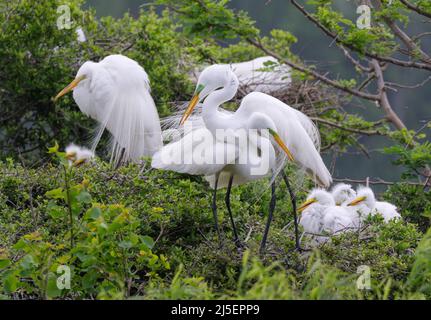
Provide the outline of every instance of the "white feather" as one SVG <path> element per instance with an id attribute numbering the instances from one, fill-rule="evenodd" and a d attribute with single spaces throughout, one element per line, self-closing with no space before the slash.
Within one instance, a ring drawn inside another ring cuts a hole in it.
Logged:
<path id="1" fill-rule="evenodd" d="M 105 129 L 113 135 L 113 141 L 111 153 L 111 160 L 117 164 L 121 159 L 135 161 L 144 156 L 152 156 L 162 145 L 160 122 L 154 102 L 151 96 L 148 76 L 144 70 L 137 62 L 121 55 L 106 56 L 100 63 L 86 62 L 78 72 L 77 77 L 86 75 L 86 80 L 82 81 L 74 91 L 74 98 L 83 113 L 98 121 L 100 125 L 93 143 L 93 150 L 95 150 Z"/>

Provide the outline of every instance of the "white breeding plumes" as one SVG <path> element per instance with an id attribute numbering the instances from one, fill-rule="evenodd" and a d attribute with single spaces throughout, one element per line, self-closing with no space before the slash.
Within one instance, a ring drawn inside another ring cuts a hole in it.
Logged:
<path id="1" fill-rule="evenodd" d="M 78 146 L 74 144 L 71 144 L 66 147 L 65 151 L 66 153 L 66 157 L 69 161 L 69 165 L 72 166 L 78 166 L 93 159 L 95 156 L 94 152 L 84 147 Z"/>
<path id="2" fill-rule="evenodd" d="M 362 220 L 366 219 L 369 215 L 374 215 L 378 214 L 382 216 L 385 222 L 388 222 L 395 219 L 401 219 L 401 215 L 397 212 L 397 208 L 393 205 L 387 202 L 376 201 L 374 193 L 370 188 L 366 187 L 360 187 L 357 191 L 357 196 L 354 200 L 349 203 L 349 206 L 355 207 L 358 212 L 361 216 Z"/>
<path id="3" fill-rule="evenodd" d="M 151 156 L 162 147 L 162 140 L 159 116 L 150 92 L 150 86 L 148 76 L 144 69 L 135 61 L 121 55 L 110 55 L 98 63 L 88 61 L 80 68 L 74 81 L 59 93 L 55 99 L 55 101 L 72 90 L 74 99 L 82 112 L 99 122 L 100 126 L 94 140 L 92 149 L 95 150 L 105 129 L 112 133 L 113 141 L 111 155 L 111 160 L 116 164 L 123 160 L 137 161 L 143 156 Z"/>
<path id="4" fill-rule="evenodd" d="M 232 69 L 238 78 L 241 88 L 244 92 L 249 93 L 254 91 L 266 93 L 270 94 L 289 87 L 292 81 L 291 76 L 291 68 L 288 66 L 283 64 L 279 64 L 279 61 L 273 57 L 269 56 L 263 56 L 249 61 L 231 64 Z M 197 81 L 203 69 L 201 69 L 192 75 L 192 80 Z"/>

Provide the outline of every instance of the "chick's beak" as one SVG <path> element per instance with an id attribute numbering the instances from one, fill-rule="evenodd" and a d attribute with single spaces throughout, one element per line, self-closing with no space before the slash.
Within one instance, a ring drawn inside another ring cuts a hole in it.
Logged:
<path id="1" fill-rule="evenodd" d="M 311 199 L 310 199 L 303 203 L 298 209 L 299 212 L 302 212 L 303 211 L 312 204 L 318 201 L 316 200 L 318 199 L 313 198 Z"/>
<path id="2" fill-rule="evenodd" d="M 76 152 L 69 152 L 67 153 L 66 154 L 66 158 L 71 161 L 73 161 L 76 157 Z"/>
<path id="3" fill-rule="evenodd" d="M 367 198 L 364 196 L 360 197 L 359 197 L 355 199 L 348 204 L 348 206 L 355 206 L 359 204 L 365 200 Z"/>
<path id="4" fill-rule="evenodd" d="M 55 103 L 56 102 L 62 97 L 71 91 L 78 86 L 80 82 L 84 80 L 86 78 L 83 74 L 83 76 L 78 77 L 71 82 L 71 83 L 58 93 L 56 97 L 53 99 Z"/>

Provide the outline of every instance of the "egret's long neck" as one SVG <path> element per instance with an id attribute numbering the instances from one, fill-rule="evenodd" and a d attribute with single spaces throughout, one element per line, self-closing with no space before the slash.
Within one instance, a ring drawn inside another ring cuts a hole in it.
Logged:
<path id="1" fill-rule="evenodd" d="M 219 106 L 228 101 L 232 99 L 235 95 L 238 89 L 237 85 L 230 85 L 215 91 L 210 94 L 205 100 L 203 104 L 203 109 L 202 113 L 203 119 L 207 128 L 214 134 L 215 134 L 216 129 L 234 129 L 232 116 L 224 114 L 219 110 Z"/>

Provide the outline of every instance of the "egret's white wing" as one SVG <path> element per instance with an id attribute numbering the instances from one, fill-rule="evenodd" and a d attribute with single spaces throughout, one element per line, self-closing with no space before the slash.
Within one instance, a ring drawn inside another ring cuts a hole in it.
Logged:
<path id="1" fill-rule="evenodd" d="M 185 173 L 193 175 L 211 175 L 221 171 L 226 165 L 235 163 L 238 154 L 237 149 L 234 143 L 221 142 L 215 139 L 209 130 L 205 128 L 201 128 L 192 131 L 179 140 L 165 146 L 153 156 L 152 165 L 153 168 L 168 170 L 180 173 Z"/>
<path id="2" fill-rule="evenodd" d="M 397 207 L 387 202 L 383 202 L 377 201 L 379 202 L 376 202 L 374 213 L 376 214 L 380 214 L 384 218 L 385 222 L 390 222 L 388 221 L 394 220 L 401 219 L 401 215 L 397 212 Z"/>
<path id="3" fill-rule="evenodd" d="M 299 222 L 302 227 L 303 227 L 305 232 L 315 235 L 318 235 L 323 233 L 323 212 L 325 208 L 326 207 L 315 205 L 308 208 L 302 212 L 301 217 Z"/>
<path id="4" fill-rule="evenodd" d="M 271 93 L 285 88 L 291 84 L 291 68 L 285 65 L 280 65 L 277 59 L 270 56 L 265 57 L 260 57 L 250 61 L 232 64 L 232 70 L 237 76 L 242 87 L 249 92 L 256 91 L 266 93 Z M 268 62 L 272 62 L 272 66 L 267 65 Z M 267 69 L 271 67 L 271 71 Z"/>
<path id="5" fill-rule="evenodd" d="M 350 231 L 356 227 L 356 226 L 349 213 L 346 208 L 336 206 L 332 206 L 327 208 L 324 213 L 323 224 L 323 230 L 327 232 L 332 234 L 345 232 Z"/>
<path id="6" fill-rule="evenodd" d="M 307 129 L 313 131 L 310 125 L 305 125 L 310 122 L 304 120 L 306 116 L 298 116 L 298 111 L 288 106 L 279 100 L 263 93 L 254 92 L 246 96 L 243 100 L 240 107 L 236 113 L 238 117 L 247 117 L 254 112 L 264 113 L 273 120 L 277 128 L 279 135 L 289 148 L 298 164 L 308 172 L 321 185 L 327 187 L 332 183 L 332 178 L 323 161 L 312 139 L 312 133 L 307 132 Z M 285 157 L 281 160 L 285 161 Z"/>

